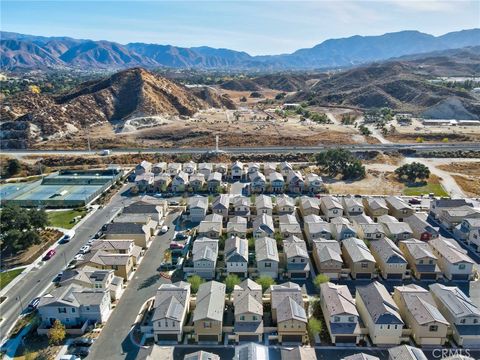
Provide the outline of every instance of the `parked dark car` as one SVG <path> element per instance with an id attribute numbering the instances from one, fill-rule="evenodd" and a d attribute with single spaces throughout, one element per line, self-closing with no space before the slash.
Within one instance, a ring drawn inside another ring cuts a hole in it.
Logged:
<path id="1" fill-rule="evenodd" d="M 43 259 L 44 260 L 48 260 L 52 258 L 56 253 L 56 250 L 54 249 L 50 249 L 46 254 Z"/>
<path id="2" fill-rule="evenodd" d="M 87 347 L 91 346 L 94 342 L 94 339 L 91 338 L 81 337 L 74 340 L 73 343 L 76 346 Z"/>
<path id="3" fill-rule="evenodd" d="M 188 235 L 181 233 L 177 233 L 175 237 L 176 240 L 186 240 L 188 237 Z"/>
<path id="4" fill-rule="evenodd" d="M 408 204 L 417 205 L 421 204 L 421 200 L 414 198 L 410 199 L 408 202 L 410 203 Z"/>
<path id="5" fill-rule="evenodd" d="M 36 297 L 28 304 L 27 309 L 30 311 L 34 311 L 38 306 L 40 301 L 40 297 Z"/>

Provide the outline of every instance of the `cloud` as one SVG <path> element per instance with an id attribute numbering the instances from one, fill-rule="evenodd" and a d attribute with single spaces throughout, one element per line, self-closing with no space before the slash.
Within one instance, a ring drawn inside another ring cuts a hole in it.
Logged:
<path id="1" fill-rule="evenodd" d="M 456 8 L 469 1 L 459 0 L 455 1 L 435 0 L 389 0 L 388 3 L 401 9 L 409 11 L 428 12 L 443 12 L 441 13 L 449 12 L 456 9 Z"/>

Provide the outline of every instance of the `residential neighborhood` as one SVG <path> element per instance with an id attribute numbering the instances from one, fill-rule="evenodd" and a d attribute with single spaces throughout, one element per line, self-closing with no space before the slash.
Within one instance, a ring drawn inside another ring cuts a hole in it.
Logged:
<path id="1" fill-rule="evenodd" d="M 139 358 L 153 358 L 155 353 L 173 354 L 177 345 L 236 345 L 234 359 L 268 359 L 269 346 L 282 346 L 281 358 L 292 359 L 317 359 L 316 351 L 323 346 L 345 347 L 354 346 L 373 349 L 389 347 L 392 353 L 419 352 L 432 346 L 480 349 L 480 296 L 470 298 L 480 283 L 478 272 L 478 249 L 475 244 L 480 209 L 473 199 L 454 201 L 428 199 L 428 207 L 409 204 L 409 198 L 372 196 L 334 196 L 323 192 L 320 176 L 305 175 L 293 164 L 222 164 L 222 172 L 215 172 L 218 164 L 151 164 L 144 161 L 136 166 L 130 187 L 135 193 L 77 256 L 73 259 L 55 282 L 55 286 L 40 297 L 37 309 L 39 321 L 37 334 L 48 334 L 59 320 L 69 336 L 85 336 L 96 329 L 101 342 L 103 332 L 117 315 L 125 296 L 132 297 L 129 287 L 137 272 L 147 266 L 156 270 L 148 275 L 162 281 L 139 306 L 130 310 L 136 315 L 131 332 L 135 343 L 146 349 Z M 162 193 L 152 184 L 139 193 L 145 174 L 151 174 L 153 178 L 163 175 L 172 179 Z M 469 217 L 463 220 L 447 216 L 458 206 Z M 268 180 L 271 174 L 277 174 L 286 185 L 272 187 Z M 181 355 L 189 359 L 210 357 L 203 352 Z M 213 187 L 207 185 L 212 174 L 218 174 L 219 183 Z M 163 252 L 151 253 L 160 247 Z"/>

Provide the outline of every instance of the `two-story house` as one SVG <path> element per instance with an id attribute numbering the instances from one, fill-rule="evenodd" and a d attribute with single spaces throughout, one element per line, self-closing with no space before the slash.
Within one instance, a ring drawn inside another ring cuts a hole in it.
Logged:
<path id="1" fill-rule="evenodd" d="M 461 223 L 456 226 L 454 230 L 454 234 L 455 238 L 461 240 L 466 241 L 470 245 L 474 247 L 478 250 L 480 250 L 480 219 L 464 219 Z"/>
<path id="2" fill-rule="evenodd" d="M 243 217 L 235 216 L 231 218 L 230 219 L 227 224 L 227 236 L 230 237 L 235 237 L 246 238 L 247 230 L 247 219 Z"/>
<path id="3" fill-rule="evenodd" d="M 218 172 L 211 172 L 207 179 L 207 190 L 211 193 L 217 193 L 220 191 L 222 184 L 222 174 Z"/>
<path id="4" fill-rule="evenodd" d="M 479 348 L 480 346 L 480 316 L 480 308 L 462 291 L 458 287 L 450 286 L 446 286 L 438 283 L 429 285 L 429 287 L 437 308 L 447 320 L 451 327 L 454 339 L 457 344 L 466 348 Z"/>
<path id="5" fill-rule="evenodd" d="M 319 175 L 311 173 L 306 175 L 305 180 L 306 191 L 307 191 L 312 194 L 316 194 L 322 191 L 324 186 L 322 178 Z"/>
<path id="6" fill-rule="evenodd" d="M 440 270 L 437 264 L 438 257 L 434 255 L 432 250 L 428 244 L 422 241 L 415 239 L 410 239 L 399 242 L 398 246 L 405 256 L 414 277 L 420 280 L 436 280 L 440 274 Z"/>
<path id="7" fill-rule="evenodd" d="M 232 181 L 239 181 L 243 180 L 244 176 L 245 176 L 245 172 L 243 163 L 239 161 L 236 161 L 232 164 L 231 169 L 231 177 Z"/>
<path id="8" fill-rule="evenodd" d="M 189 218 L 191 222 L 198 223 L 204 219 L 207 213 L 208 207 L 208 199 L 207 197 L 199 196 L 189 197 L 188 204 Z"/>
<path id="9" fill-rule="evenodd" d="M 263 334 L 263 314 L 262 291 L 261 286 L 250 279 L 246 279 L 240 284 L 235 286 L 232 294 L 235 318 L 234 331 L 237 342 L 246 341 L 250 341 L 261 342 Z"/>
<path id="10" fill-rule="evenodd" d="M 199 237 L 205 237 L 215 239 L 219 239 L 223 232 L 223 225 L 222 216 L 218 214 L 214 213 L 206 216 L 199 224 L 197 232 Z"/>
<path id="11" fill-rule="evenodd" d="M 375 197 L 365 197 L 364 199 L 363 197 L 363 202 L 365 213 L 369 216 L 376 222 L 380 216 L 388 214 L 389 210 L 385 200 L 383 198 Z"/>
<path id="12" fill-rule="evenodd" d="M 190 305 L 190 284 L 186 282 L 181 281 L 171 284 L 164 283 L 158 288 L 153 305 L 152 325 L 155 342 L 170 341 L 176 341 L 181 342 L 183 337 L 183 326 L 186 320 Z"/>
<path id="13" fill-rule="evenodd" d="M 193 315 L 194 333 L 197 342 L 210 341 L 220 342 L 222 339 L 223 327 L 223 319 L 225 302 L 226 285 L 215 281 L 209 281 L 200 285 L 196 297 L 196 303 Z"/>
<path id="14" fill-rule="evenodd" d="M 189 180 L 189 187 L 193 192 L 197 192 L 202 191 L 205 183 L 205 175 L 204 175 L 200 173 L 198 173 L 190 175 Z"/>
<path id="15" fill-rule="evenodd" d="M 255 219 L 253 223 L 252 232 L 252 234 L 254 238 L 268 237 L 273 237 L 274 235 L 275 230 L 272 216 L 269 215 L 264 213 L 265 214 L 258 215 Z"/>
<path id="16" fill-rule="evenodd" d="M 287 195 L 278 195 L 276 199 L 276 211 L 278 215 L 293 214 L 295 211 L 295 203 L 294 199 Z"/>
<path id="17" fill-rule="evenodd" d="M 408 264 L 402 252 L 394 242 L 388 238 L 385 238 L 374 241 L 372 241 L 370 246 L 371 252 L 376 261 L 378 267 L 383 278 L 387 280 L 394 279 L 404 279 L 407 271 L 407 266 Z"/>
<path id="18" fill-rule="evenodd" d="M 309 277 L 310 273 L 310 262 L 308 253 L 305 241 L 293 235 L 283 241 L 283 251 L 285 255 L 285 259 L 286 267 L 287 277 L 293 279 L 305 279 Z"/>
<path id="19" fill-rule="evenodd" d="M 298 194 L 303 193 L 303 192 L 305 188 L 305 182 L 302 174 L 298 171 L 293 171 L 292 169 L 287 175 L 287 185 L 289 192 Z"/>
<path id="20" fill-rule="evenodd" d="M 75 284 L 71 284 L 65 287 L 59 287 L 46 294 L 41 297 L 37 308 L 41 324 L 38 329 L 38 334 L 46 334 L 57 319 L 65 326 L 67 333 L 72 329 L 86 329 L 85 324 L 105 323 L 110 315 L 111 309 L 110 294 L 107 289 L 98 289 L 84 288 Z"/>
<path id="21" fill-rule="evenodd" d="M 320 216 L 316 215 L 309 215 L 304 218 L 304 230 L 308 243 L 309 241 L 310 246 L 314 240 L 323 239 L 332 239 L 332 233 L 330 223 L 325 222 Z"/>
<path id="22" fill-rule="evenodd" d="M 357 216 L 364 213 L 364 207 L 361 199 L 349 196 L 345 196 L 342 200 L 343 200 L 343 207 L 346 215 L 350 217 L 353 216 Z"/>
<path id="23" fill-rule="evenodd" d="M 323 218 L 329 221 L 334 218 L 343 216 L 343 208 L 340 202 L 336 197 L 330 196 L 325 196 L 323 197 L 322 197 L 320 202 L 320 206 L 322 213 Z"/>
<path id="24" fill-rule="evenodd" d="M 355 300 L 360 317 L 368 330 L 369 336 L 373 344 L 378 345 L 396 345 L 400 344 L 404 323 L 399 313 L 400 310 L 384 285 L 376 281 L 364 286 L 357 286 Z"/>
<path id="25" fill-rule="evenodd" d="M 262 214 L 266 214 L 272 216 L 273 214 L 273 209 L 272 198 L 269 196 L 264 195 L 260 195 L 255 198 L 255 205 L 256 213 L 257 217 Z"/>
<path id="26" fill-rule="evenodd" d="M 359 315 L 355 305 L 355 301 L 346 285 L 337 285 L 330 282 L 320 284 L 320 303 L 327 328 L 330 335 L 331 342 L 334 344 L 345 343 L 351 343 L 356 344 L 360 341 L 361 333 L 359 322 Z"/>
<path id="27" fill-rule="evenodd" d="M 249 173 L 249 176 L 251 184 L 251 189 L 252 193 L 262 193 L 266 191 L 267 187 L 267 182 L 266 178 L 264 174 L 258 171 L 251 173 Z"/>
<path id="28" fill-rule="evenodd" d="M 152 172 L 152 163 L 149 162 L 144 160 L 140 164 L 136 165 L 135 170 L 135 175 L 139 175 Z"/>
<path id="29" fill-rule="evenodd" d="M 351 275 L 353 279 L 371 279 L 375 273 L 375 260 L 373 256 L 364 241 L 353 237 L 346 239 L 341 242 L 342 246 L 342 252 L 345 263 L 351 270 Z"/>
<path id="30" fill-rule="evenodd" d="M 385 198 L 385 199 L 390 215 L 393 216 L 401 222 L 406 218 L 414 214 L 414 210 L 408 203 L 397 196 L 389 196 Z"/>
<path id="31" fill-rule="evenodd" d="M 299 209 L 302 216 L 303 217 L 305 217 L 309 215 L 319 215 L 320 211 L 320 207 L 318 199 L 311 197 L 307 196 L 303 196 L 300 198 L 300 202 Z"/>
<path id="32" fill-rule="evenodd" d="M 283 193 L 285 189 L 285 182 L 284 178 L 280 173 L 276 172 L 271 172 L 271 173 L 267 175 L 269 183 L 270 191 L 274 193 Z"/>
<path id="33" fill-rule="evenodd" d="M 232 204 L 235 217 L 236 216 L 240 216 L 245 217 L 248 219 L 251 215 L 251 211 L 250 207 L 251 203 L 250 198 L 249 198 L 245 196 L 236 196 L 236 197 L 232 199 Z"/>
<path id="34" fill-rule="evenodd" d="M 175 175 L 172 181 L 171 188 L 173 192 L 185 192 L 189 183 L 189 176 L 186 172 L 182 171 L 179 172 L 179 173 Z"/>
<path id="35" fill-rule="evenodd" d="M 247 277 L 248 273 L 248 243 L 247 239 L 238 237 L 229 237 L 225 242 L 224 259 L 225 257 L 226 269 L 228 274 L 235 274 L 243 278 Z"/>
<path id="36" fill-rule="evenodd" d="M 276 241 L 275 239 L 268 237 L 263 237 L 255 239 L 255 252 L 257 271 L 259 274 L 259 276 L 267 276 L 276 279 L 278 276 L 279 256 Z"/>
<path id="37" fill-rule="evenodd" d="M 194 269 L 194 273 L 205 279 L 213 279 L 215 276 L 215 269 L 218 256 L 218 240 L 211 239 L 207 238 L 198 238 L 193 242 L 192 253 L 193 263 Z"/>
<path id="38" fill-rule="evenodd" d="M 285 239 L 293 235 L 298 237 L 303 238 L 303 236 L 301 228 L 295 216 L 291 214 L 286 214 L 284 215 L 280 215 L 279 218 L 279 229 L 281 236 Z"/>
<path id="39" fill-rule="evenodd" d="M 336 217 L 331 219 L 331 231 L 332 235 L 337 241 L 341 241 L 348 238 L 357 236 L 356 230 L 352 224 L 348 219 L 341 217 Z"/>
<path id="40" fill-rule="evenodd" d="M 440 269 L 449 280 L 469 280 L 472 275 L 475 262 L 468 255 L 467 251 L 460 246 L 454 239 L 439 237 L 428 242 L 428 244 L 431 248 L 433 253 L 438 259 L 437 263 Z"/>
<path id="41" fill-rule="evenodd" d="M 229 195 L 223 194 L 221 194 L 214 198 L 211 208 L 212 209 L 212 213 L 222 216 L 223 220 L 227 220 L 228 219 L 229 211 L 229 206 L 230 200 Z"/>
<path id="42" fill-rule="evenodd" d="M 318 239 L 313 241 L 312 252 L 313 258 L 318 272 L 327 275 L 331 279 L 337 280 L 339 278 L 342 271 L 343 264 L 343 260 L 341 254 L 341 250 L 339 241 L 334 240 Z"/>
<path id="43" fill-rule="evenodd" d="M 399 312 L 406 324 L 412 331 L 412 338 L 418 346 L 431 345 L 443 346 L 447 339 L 448 322 L 438 310 L 434 300 L 429 291 L 415 284 L 411 284 L 394 287 L 394 293 L 393 298 L 399 308 Z"/>
<path id="44" fill-rule="evenodd" d="M 428 241 L 432 239 L 438 238 L 439 234 L 439 228 L 431 225 L 427 222 L 427 213 L 415 213 L 408 217 L 404 218 L 404 222 L 409 225 L 412 232 L 412 237 L 419 240 L 424 241 Z"/>

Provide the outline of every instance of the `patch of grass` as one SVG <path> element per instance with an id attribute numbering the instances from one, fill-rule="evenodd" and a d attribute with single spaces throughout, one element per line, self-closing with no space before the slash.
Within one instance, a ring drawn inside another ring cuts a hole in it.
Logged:
<path id="1" fill-rule="evenodd" d="M 430 183 L 430 182 L 425 185 L 421 186 L 406 186 L 404 190 L 403 189 L 403 194 L 407 196 L 420 196 L 420 195 L 433 193 L 436 196 L 442 197 L 445 196 L 449 196 L 449 194 L 448 194 L 440 183 Z"/>
<path id="2" fill-rule="evenodd" d="M 6 286 L 16 277 L 23 271 L 23 267 L 22 269 L 17 269 L 0 273 L 0 290 L 4 288 Z"/>
<path id="3" fill-rule="evenodd" d="M 48 218 L 50 222 L 50 225 L 54 227 L 58 227 L 67 229 L 71 229 L 76 223 L 74 220 L 75 217 L 80 216 L 82 219 L 86 214 L 87 212 L 85 208 L 81 208 L 77 209 L 62 211 L 56 211 L 48 212 Z"/>

